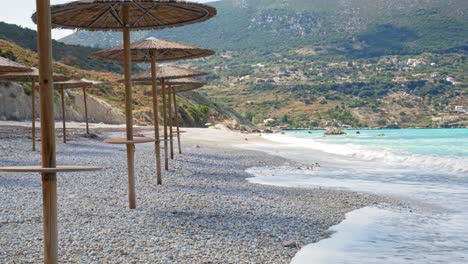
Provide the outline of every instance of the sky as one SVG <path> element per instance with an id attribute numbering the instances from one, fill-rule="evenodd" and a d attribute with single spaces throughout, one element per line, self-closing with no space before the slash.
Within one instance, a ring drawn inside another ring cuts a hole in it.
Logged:
<path id="1" fill-rule="evenodd" d="M 35 12 L 36 8 L 35 4 L 37 0 L 14 0 L 12 1 L 4 1 L 9 3 L 4 3 L 0 9 L 0 21 L 12 24 L 16 24 L 21 26 L 36 30 L 36 26 L 31 19 L 31 15 Z M 53 30 L 52 34 L 54 39 L 60 39 L 74 32 L 71 30 Z M 70 2 L 70 0 L 51 0 L 51 4 L 59 4 L 63 3 Z M 201 3 L 213 1 L 214 0 L 192 0 L 192 1 Z"/>

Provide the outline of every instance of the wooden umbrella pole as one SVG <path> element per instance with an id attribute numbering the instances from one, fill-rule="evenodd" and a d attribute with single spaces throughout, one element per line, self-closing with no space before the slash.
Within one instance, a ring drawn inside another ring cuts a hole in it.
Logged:
<path id="1" fill-rule="evenodd" d="M 158 111 L 157 90 L 156 61 L 156 56 L 155 51 L 151 51 L 151 63 L 152 81 L 152 85 L 153 107 L 153 119 L 155 134 L 155 153 L 156 157 L 157 175 L 157 185 L 162 185 L 161 170 L 161 160 L 160 153 L 161 155 L 160 146 L 160 140 Z"/>
<path id="2" fill-rule="evenodd" d="M 173 138 L 173 131 L 172 112 L 172 87 L 170 83 L 168 86 L 168 102 L 169 124 L 170 146 L 170 157 L 173 161 L 174 157 L 174 153 Z"/>
<path id="3" fill-rule="evenodd" d="M 32 150 L 34 151 L 36 150 L 36 146 L 35 125 L 35 79 L 36 78 L 32 77 L 32 82 L 31 86 L 32 88 L 31 92 L 32 102 L 32 124 Z"/>
<path id="4" fill-rule="evenodd" d="M 166 95 L 165 81 L 163 78 L 161 82 L 162 88 L 162 92 L 163 112 L 163 117 L 164 141 L 165 161 L 165 170 L 167 171 L 169 170 L 168 159 L 168 143 L 167 124 L 167 114 Z"/>
<path id="5" fill-rule="evenodd" d="M 125 86 L 125 106 L 126 124 L 126 128 L 127 140 L 133 140 L 133 129 L 132 106 L 131 76 L 131 65 L 130 42 L 130 30 L 128 26 L 129 16 L 129 7 L 124 5 L 122 9 L 123 13 L 123 18 L 124 26 L 123 31 L 124 53 L 124 64 Z M 128 181 L 129 203 L 129 208 L 132 209 L 136 208 L 135 191 L 134 168 L 134 160 L 135 144 L 127 144 Z"/>
<path id="6" fill-rule="evenodd" d="M 90 135 L 89 130 L 88 113 L 87 105 L 87 101 L 86 88 L 84 87 L 82 88 L 83 92 L 84 107 L 85 113 L 86 130 L 86 134 Z"/>
<path id="7" fill-rule="evenodd" d="M 65 109 L 64 94 L 64 90 L 63 85 L 60 90 L 61 100 L 62 114 L 63 132 L 63 143 L 67 143 L 66 140 L 66 128 L 65 113 Z"/>
<path id="8" fill-rule="evenodd" d="M 179 121 L 178 114 L 178 110 L 176 96 L 176 89 L 174 88 L 172 89 L 173 93 L 172 94 L 174 103 L 174 107 L 175 121 L 176 125 L 177 133 L 178 146 L 179 154 L 182 154 L 181 143 L 180 138 Z"/>
<path id="9" fill-rule="evenodd" d="M 41 145 L 42 167 L 47 168 L 56 168 L 55 125 L 54 114 L 54 106 L 53 101 L 54 95 L 52 73 L 52 64 L 51 28 L 50 0 L 36 0 L 37 10 L 37 32 L 39 67 L 40 103 L 41 125 Z M 45 251 L 44 258 L 44 263 L 49 264 L 53 264 L 58 262 L 57 202 L 56 197 L 56 173 L 48 173 L 42 173 L 43 211 L 44 241 L 44 247 Z"/>

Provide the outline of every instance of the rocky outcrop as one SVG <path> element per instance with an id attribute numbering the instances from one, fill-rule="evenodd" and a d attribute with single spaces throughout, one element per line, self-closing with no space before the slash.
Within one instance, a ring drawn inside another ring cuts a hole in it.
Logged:
<path id="1" fill-rule="evenodd" d="M 30 88 L 26 85 L 23 86 L 17 83 L 9 82 L 0 82 L 0 120 L 11 120 L 18 121 L 31 120 L 31 97 L 29 94 Z M 95 123 L 118 124 L 124 123 L 125 119 L 122 113 L 115 109 L 109 104 L 100 99 L 89 95 L 87 96 L 88 110 L 88 114 L 89 122 Z M 83 94 L 70 91 L 65 91 L 66 113 L 66 117 L 67 121 L 75 121 L 82 122 L 85 120 Z M 55 119 L 59 120 L 62 118 L 61 109 L 60 97 L 57 92 L 54 96 Z M 36 105 L 36 117 L 39 118 L 40 114 L 38 89 L 36 95 L 35 101 Z"/>
<path id="2" fill-rule="evenodd" d="M 325 133 L 323 134 L 328 135 L 340 135 L 347 134 L 340 129 L 341 128 L 330 127 L 328 128 L 327 128 Z"/>
<path id="3" fill-rule="evenodd" d="M 26 94 L 22 86 L 18 84 L 14 83 L 0 82 L 0 120 L 12 120 L 17 121 L 31 119 L 31 97 Z M 38 103 L 38 100 L 35 101 Z"/>
<path id="4" fill-rule="evenodd" d="M 125 123 L 125 116 L 118 110 L 114 108 L 109 104 L 101 99 L 91 96 L 87 94 L 88 120 L 92 123 L 120 124 Z M 77 113 L 76 119 L 84 122 L 84 105 L 83 94 L 75 92 L 68 91 L 68 97 L 74 101 L 74 106 L 73 110 Z"/>

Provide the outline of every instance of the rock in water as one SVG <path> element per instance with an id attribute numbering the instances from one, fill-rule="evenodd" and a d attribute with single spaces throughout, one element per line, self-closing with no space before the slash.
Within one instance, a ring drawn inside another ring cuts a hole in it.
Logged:
<path id="1" fill-rule="evenodd" d="M 340 129 L 341 128 L 330 127 L 329 127 L 324 134 L 327 135 L 340 135 L 347 134 Z"/>

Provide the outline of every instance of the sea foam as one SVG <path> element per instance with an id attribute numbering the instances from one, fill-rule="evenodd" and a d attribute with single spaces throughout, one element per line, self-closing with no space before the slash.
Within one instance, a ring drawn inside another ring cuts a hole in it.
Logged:
<path id="1" fill-rule="evenodd" d="M 468 173 L 468 157 L 445 156 L 413 154 L 406 152 L 387 148 L 373 149 L 366 146 L 351 143 L 341 144 L 334 144 L 319 142 L 313 139 L 297 138 L 286 135 L 265 135 L 266 138 L 272 141 L 289 144 L 291 146 L 316 150 L 336 155 L 340 155 L 345 157 L 367 161 L 375 161 L 382 162 L 391 166 L 408 167 L 426 169 L 432 171 L 437 171 L 459 173 Z"/>

